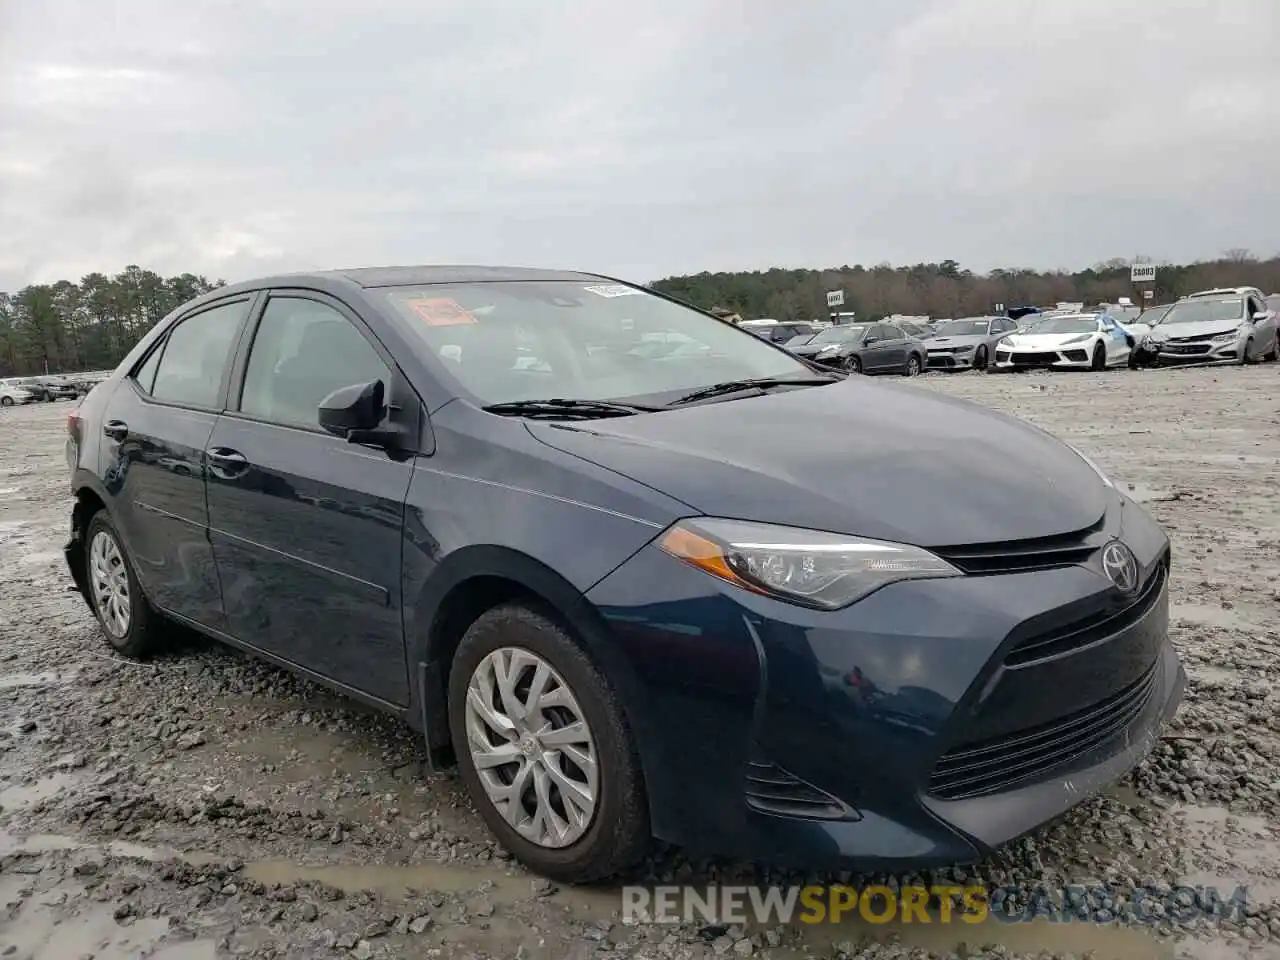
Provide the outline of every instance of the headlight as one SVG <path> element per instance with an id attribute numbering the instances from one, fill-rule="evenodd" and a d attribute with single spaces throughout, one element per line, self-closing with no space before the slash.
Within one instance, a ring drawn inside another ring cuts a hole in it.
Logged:
<path id="1" fill-rule="evenodd" d="M 1107 487 L 1114 487 L 1113 483 L 1109 478 L 1094 461 L 1072 445 L 1065 444 L 1092 469 Z"/>
<path id="2" fill-rule="evenodd" d="M 833 345 L 833 346 L 824 347 L 818 352 L 818 356 L 826 355 L 837 352 L 838 347 Z"/>
<path id="3" fill-rule="evenodd" d="M 913 546 L 769 524 L 710 518 L 680 520 L 664 533 L 658 543 L 665 552 L 715 577 L 750 591 L 806 606 L 833 610 L 848 605 L 889 584 L 904 580 L 961 576 L 962 572 L 928 551 Z"/>
<path id="4" fill-rule="evenodd" d="M 1212 342 L 1229 342 L 1237 340 L 1240 335 L 1240 331 L 1235 331 L 1216 335 L 1210 338 Z"/>
<path id="5" fill-rule="evenodd" d="M 977 345 L 969 344 L 967 345 L 960 345 L 955 347 L 954 352 L 958 354 L 961 353 L 973 352 Z"/>
<path id="6" fill-rule="evenodd" d="M 1084 342 L 1092 338 L 1092 334 L 1085 334 L 1079 336 L 1073 337 L 1062 342 L 1062 345 L 1066 345 L 1080 343 Z"/>

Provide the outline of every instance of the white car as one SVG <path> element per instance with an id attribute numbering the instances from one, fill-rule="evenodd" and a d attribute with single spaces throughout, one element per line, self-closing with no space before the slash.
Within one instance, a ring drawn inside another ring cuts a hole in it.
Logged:
<path id="1" fill-rule="evenodd" d="M 36 400 L 36 396 L 20 384 L 20 380 L 16 378 L 0 380 L 0 405 L 7 406 L 18 404 L 25 404 Z"/>
<path id="2" fill-rule="evenodd" d="M 1145 329 L 1137 326 L 1123 326 L 1107 312 L 1055 315 L 1042 318 L 1023 331 L 1007 337 L 996 346 L 996 369 L 1001 370 L 1039 368 L 1100 370 L 1129 364 L 1135 346 L 1145 334 Z"/>

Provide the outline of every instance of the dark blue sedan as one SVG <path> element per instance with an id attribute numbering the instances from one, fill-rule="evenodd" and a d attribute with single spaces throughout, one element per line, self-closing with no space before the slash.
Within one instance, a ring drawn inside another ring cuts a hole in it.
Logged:
<path id="1" fill-rule="evenodd" d="M 116 651 L 143 658 L 164 642 L 166 621 L 182 623 L 396 715 L 423 734 L 433 763 L 457 762 L 470 795 L 500 842 L 537 871 L 571 882 L 609 876 L 636 862 L 653 836 L 705 852 L 804 867 L 892 868 L 969 860 L 1057 815 L 1137 764 L 1179 702 L 1184 675 L 1167 638 L 1169 542 L 1153 520 L 1078 452 L 1024 422 L 926 391 L 816 370 L 771 344 L 662 295 L 595 275 L 515 269 L 434 267 L 360 270 L 280 277 L 222 287 L 163 319 L 69 419 L 68 455 L 75 498 L 67 556 L 71 573 Z"/>

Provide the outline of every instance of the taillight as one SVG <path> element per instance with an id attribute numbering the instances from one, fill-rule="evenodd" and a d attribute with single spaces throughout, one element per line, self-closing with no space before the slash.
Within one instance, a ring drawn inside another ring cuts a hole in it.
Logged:
<path id="1" fill-rule="evenodd" d="M 69 435 L 78 445 L 81 440 L 81 419 L 77 409 L 71 412 L 67 418 L 67 427 Z"/>

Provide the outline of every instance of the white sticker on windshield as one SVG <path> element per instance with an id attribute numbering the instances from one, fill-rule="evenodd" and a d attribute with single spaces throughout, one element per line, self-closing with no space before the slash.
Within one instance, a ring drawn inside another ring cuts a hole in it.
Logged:
<path id="1" fill-rule="evenodd" d="M 630 295 L 638 295 L 640 291 L 630 287 L 620 284 L 607 284 L 603 285 L 589 285 L 583 288 L 602 297 L 611 298 Z"/>

